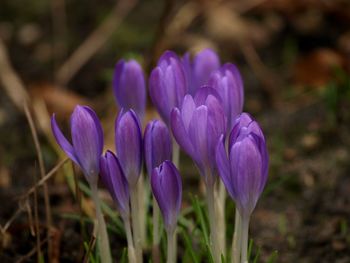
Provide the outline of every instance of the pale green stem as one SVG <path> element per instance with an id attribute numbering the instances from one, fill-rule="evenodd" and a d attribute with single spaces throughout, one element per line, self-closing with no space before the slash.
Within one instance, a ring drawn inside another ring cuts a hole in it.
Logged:
<path id="1" fill-rule="evenodd" d="M 159 207 L 155 198 L 153 196 L 153 216 L 152 221 L 153 219 L 153 246 L 158 246 L 160 241 L 160 219 L 160 211 Z"/>
<path id="2" fill-rule="evenodd" d="M 93 199 L 95 204 L 96 209 L 97 227 L 97 240 L 98 248 L 100 252 L 101 263 L 111 263 L 112 261 L 110 249 L 109 242 L 106 225 L 101 209 L 100 198 L 99 200 L 97 184 L 91 184 L 92 196 Z"/>
<path id="3" fill-rule="evenodd" d="M 137 191 L 138 199 L 138 203 L 139 207 L 138 214 L 140 229 L 140 233 L 141 245 L 142 247 L 146 246 L 146 210 L 148 199 L 149 190 L 146 186 L 145 182 L 144 181 L 143 173 L 142 172 L 137 183 L 138 190 Z"/>
<path id="4" fill-rule="evenodd" d="M 132 226 L 134 241 L 136 257 L 138 263 L 142 263 L 142 249 L 141 242 L 140 229 L 139 212 L 138 201 L 138 196 L 137 185 L 131 187 L 130 199 L 131 203 Z"/>
<path id="5" fill-rule="evenodd" d="M 180 148 L 175 139 L 174 138 L 175 137 L 171 137 L 173 138 L 173 143 L 172 142 L 173 147 L 172 160 L 173 164 L 179 169 L 180 169 L 179 164 L 180 166 Z"/>
<path id="6" fill-rule="evenodd" d="M 242 230 L 241 221 L 241 217 L 239 213 L 237 208 L 236 207 L 235 214 L 235 223 L 233 236 L 232 241 L 232 249 L 231 262 L 234 263 L 238 263 L 240 262 L 241 242 L 241 234 Z"/>
<path id="7" fill-rule="evenodd" d="M 249 222 L 249 216 L 244 216 L 240 219 L 242 219 L 242 240 L 241 255 L 241 263 L 248 263 L 247 253 L 248 249 L 248 240 Z"/>
<path id="8" fill-rule="evenodd" d="M 138 262 L 136 260 L 135 249 L 133 241 L 131 229 L 130 223 L 130 219 L 129 217 L 124 220 L 124 224 L 127 238 L 128 248 L 128 255 L 129 263 L 134 263 Z"/>
<path id="9" fill-rule="evenodd" d="M 167 231 L 167 263 L 175 263 L 176 261 L 176 231 L 174 230 L 170 230 L 172 231 Z"/>
<path id="10" fill-rule="evenodd" d="M 214 184 L 209 183 L 208 185 L 207 183 L 207 194 L 206 192 L 208 211 L 210 227 L 210 244 L 214 260 L 215 263 L 220 263 L 221 259 L 219 247 L 218 231 L 217 226 L 218 222 L 217 221 L 215 209 L 214 190 Z"/>
<path id="11" fill-rule="evenodd" d="M 219 234 L 219 247 L 222 252 L 223 255 L 226 255 L 226 230 L 225 211 L 226 191 L 225 187 L 221 180 L 219 180 L 219 182 L 218 195 L 216 196 L 217 210 L 218 223 L 220 226 L 218 236 Z"/>

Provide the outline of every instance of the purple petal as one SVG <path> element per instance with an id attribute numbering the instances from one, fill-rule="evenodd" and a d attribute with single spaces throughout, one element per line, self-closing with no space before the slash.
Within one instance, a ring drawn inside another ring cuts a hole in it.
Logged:
<path id="1" fill-rule="evenodd" d="M 232 183 L 230 173 L 230 164 L 226 153 L 225 146 L 224 135 L 222 135 L 217 145 L 216 152 L 216 159 L 218 170 L 219 175 L 224 184 L 232 199 L 236 200 L 236 195 L 232 186 Z"/>
<path id="2" fill-rule="evenodd" d="M 256 205 L 258 199 L 261 193 L 260 189 L 261 185 L 262 173 L 261 175 L 262 159 L 259 150 L 256 145 L 253 138 L 248 136 L 240 142 L 236 142 L 233 146 L 231 150 L 230 156 L 231 164 L 231 176 L 232 184 L 235 189 L 236 195 L 236 201 L 242 215 L 250 215 L 254 209 Z"/>
<path id="3" fill-rule="evenodd" d="M 202 175 L 204 175 L 205 169 L 209 165 L 208 140 L 207 121 L 208 123 L 208 108 L 203 105 L 194 110 L 192 118 L 189 127 L 189 138 L 193 145 L 194 151 L 191 157 L 195 161 L 198 166 L 200 170 Z"/>
<path id="4" fill-rule="evenodd" d="M 118 158 L 125 174 L 128 180 L 130 186 L 134 186 L 137 182 L 140 175 L 142 160 L 142 138 L 140 121 L 134 111 L 130 110 L 125 112 L 122 110 L 119 115 L 115 125 L 115 140 Z"/>
<path id="5" fill-rule="evenodd" d="M 93 180 L 93 181 L 97 180 L 97 176 L 99 172 L 99 159 L 102 154 L 103 146 L 103 134 L 101 125 L 96 115 L 93 110 L 88 107 L 77 105 L 71 117 L 71 128 L 73 147 L 75 151 L 75 154 L 84 173 L 89 181 Z"/>
<path id="6" fill-rule="evenodd" d="M 168 51 L 166 51 L 158 61 L 158 65 L 152 72 L 150 78 L 150 96 L 154 105 L 155 105 L 163 120 L 169 125 L 171 110 L 175 107 L 179 107 L 181 104 L 184 97 L 187 92 L 187 86 L 183 66 L 175 53 Z"/>
<path id="7" fill-rule="evenodd" d="M 196 88 L 198 88 L 204 85 L 208 84 L 209 76 L 210 78 L 211 73 L 218 69 L 220 66 L 220 61 L 218 55 L 211 49 L 207 48 L 198 53 L 194 58 L 193 65 L 193 72 L 195 83 Z"/>
<path id="8" fill-rule="evenodd" d="M 186 131 L 188 131 L 190 120 L 192 119 L 193 111 L 195 110 L 196 106 L 194 101 L 191 95 L 186 95 L 184 98 L 182 105 L 181 112 L 181 117 Z"/>
<path id="9" fill-rule="evenodd" d="M 57 123 L 55 118 L 55 114 L 54 113 L 51 119 L 51 127 L 54 135 L 57 142 L 63 150 L 68 156 L 68 157 L 78 165 L 80 166 L 79 162 L 76 157 L 74 151 L 73 147 L 69 142 L 64 136 Z"/>
<path id="10" fill-rule="evenodd" d="M 166 125 L 162 122 L 158 120 L 155 120 L 148 123 L 145 130 L 144 139 L 144 148 L 145 158 L 148 174 L 151 175 L 152 170 L 166 160 L 172 160 L 172 144 L 169 131 Z"/>
<path id="11" fill-rule="evenodd" d="M 194 98 L 195 103 L 197 107 L 201 105 L 205 105 L 205 103 L 209 95 L 215 96 L 218 101 L 221 101 L 220 95 L 218 93 L 215 89 L 209 86 L 204 86 L 198 89 Z"/>
<path id="12" fill-rule="evenodd" d="M 174 137 L 177 142 L 180 146 L 188 155 L 193 156 L 194 153 L 194 149 L 190 140 L 187 132 L 182 119 L 181 114 L 178 108 L 174 108 L 172 112 L 171 117 L 171 129 Z"/>
<path id="13" fill-rule="evenodd" d="M 168 103 L 169 96 L 167 93 L 167 91 L 164 86 L 164 74 L 162 70 L 158 67 L 152 70 L 149 81 L 149 91 L 152 102 L 156 108 L 163 120 L 167 123 L 169 123 L 169 110 L 171 110 L 169 106 L 169 101 Z"/>
<path id="14" fill-rule="evenodd" d="M 178 171 L 174 165 L 170 161 L 166 161 L 152 171 L 151 182 L 152 191 L 157 201 L 161 211 L 164 219 L 164 223 L 167 230 L 173 230 L 176 225 L 177 218 L 179 214 L 181 206 L 182 194 L 182 185 L 181 178 Z"/>
<path id="15" fill-rule="evenodd" d="M 131 60 L 127 62 L 121 60 L 116 64 L 115 71 L 113 81 L 114 94 L 121 108 L 123 108 L 126 110 L 133 109 L 137 112 L 139 116 L 143 117 L 144 115 L 146 103 L 146 96 L 145 81 L 143 72 L 141 66 L 135 60 Z"/>
<path id="16" fill-rule="evenodd" d="M 100 161 L 101 171 L 100 176 L 103 183 L 108 190 L 117 205 L 119 213 L 121 214 L 123 218 L 127 218 L 130 214 L 129 199 L 129 189 L 127 179 L 126 179 L 119 162 L 115 155 L 111 151 L 107 151 L 106 155 L 101 157 Z"/>

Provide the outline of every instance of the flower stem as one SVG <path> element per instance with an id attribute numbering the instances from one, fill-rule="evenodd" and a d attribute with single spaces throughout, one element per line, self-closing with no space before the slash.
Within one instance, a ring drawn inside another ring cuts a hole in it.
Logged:
<path id="1" fill-rule="evenodd" d="M 102 263 L 111 263 L 112 261 L 109 242 L 106 226 L 106 225 L 101 209 L 101 205 L 100 200 L 98 195 L 98 191 L 97 184 L 93 184 L 92 186 L 91 184 L 92 193 L 92 197 L 94 201 L 96 207 L 97 229 L 97 238 L 98 248 L 100 252 L 100 256 L 101 260 Z"/>
<path id="2" fill-rule="evenodd" d="M 219 232 L 219 248 L 223 255 L 226 255 L 226 228 L 225 211 L 226 191 L 225 187 L 222 181 L 220 180 L 219 179 L 219 184 L 218 193 L 215 197 L 215 198 L 217 202 L 217 210 L 218 224 L 220 225 Z"/>
<path id="3" fill-rule="evenodd" d="M 214 199 L 214 184 L 207 184 L 207 194 L 206 192 L 208 211 L 210 227 L 210 244 L 214 260 L 215 263 L 219 263 L 221 260 L 220 253 L 218 245 L 219 245 L 217 226 L 217 222 L 215 210 Z"/>
<path id="4" fill-rule="evenodd" d="M 240 261 L 241 243 L 241 234 L 242 230 L 241 221 L 241 217 L 239 213 L 237 208 L 236 207 L 235 214 L 235 225 L 232 241 L 232 249 L 231 262 L 234 263 L 239 263 Z"/>
<path id="5" fill-rule="evenodd" d="M 172 157 L 172 161 L 177 168 L 180 169 L 179 164 L 180 166 L 180 148 L 173 136 L 173 148 Z"/>
<path id="6" fill-rule="evenodd" d="M 131 205 L 132 223 L 132 227 L 134 238 L 135 251 L 137 260 L 138 263 L 142 263 L 142 248 L 141 243 L 139 214 L 138 196 L 137 185 L 131 187 L 131 191 L 130 195 Z"/>
<path id="7" fill-rule="evenodd" d="M 124 220 L 124 224 L 127 238 L 128 248 L 128 255 L 129 263 L 136 263 L 135 248 L 133 242 L 132 234 L 131 229 L 130 223 L 130 219 L 129 217 Z"/>
<path id="8" fill-rule="evenodd" d="M 243 216 L 242 219 L 242 237 L 241 258 L 241 263 L 248 263 L 247 253 L 248 249 L 248 239 L 249 221 L 249 216 Z"/>
<path id="9" fill-rule="evenodd" d="M 159 207 L 155 198 L 153 196 L 153 216 L 152 221 L 153 219 L 153 246 L 158 246 L 160 241 L 160 211 Z"/>
<path id="10" fill-rule="evenodd" d="M 174 230 L 170 230 L 172 231 L 167 231 L 167 263 L 175 263 L 176 261 L 176 231 Z"/>
<path id="11" fill-rule="evenodd" d="M 137 191 L 138 199 L 138 213 L 140 232 L 141 246 L 144 247 L 146 246 L 146 210 L 148 199 L 149 194 L 149 190 L 146 186 L 144 179 L 142 172 L 137 183 L 137 187 L 138 187 Z"/>

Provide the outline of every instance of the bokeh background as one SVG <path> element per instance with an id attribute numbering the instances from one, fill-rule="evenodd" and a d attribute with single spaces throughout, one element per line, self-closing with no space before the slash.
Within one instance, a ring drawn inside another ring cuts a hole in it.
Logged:
<path id="1" fill-rule="evenodd" d="M 277 262 L 350 262 L 350 128 L 350 2 L 346 0 L 202 0 L 183 1 L 177 0 L 1 0 L 0 7 L 0 262 L 36 262 L 36 248 L 34 204 L 38 204 L 41 241 L 45 248 L 45 214 L 43 188 L 37 188 L 38 202 L 31 195 L 23 197 L 40 178 L 40 167 L 24 107 L 27 103 L 37 130 L 46 172 L 50 171 L 64 156 L 53 140 L 50 129 L 49 116 L 55 111 L 61 124 L 67 128 L 70 114 L 76 104 L 87 104 L 95 109 L 103 122 L 108 148 L 113 148 L 113 124 L 117 111 L 112 93 L 111 82 L 114 65 L 121 58 L 135 58 L 142 64 L 147 76 L 163 50 L 173 49 L 179 54 L 189 51 L 194 54 L 207 46 L 217 51 L 222 62 L 235 62 L 241 71 L 245 88 L 245 111 L 250 112 L 261 124 L 266 134 L 271 161 L 268 184 L 251 221 L 251 236 L 254 240 L 254 253 L 260 252 L 260 261 L 265 262 L 272 252 L 277 251 Z M 74 215 L 91 213 L 92 205 L 82 192 L 83 206 L 78 206 L 74 193 L 74 182 L 62 169 L 47 181 L 50 195 L 54 249 L 51 256 L 54 262 L 78 262 L 81 254 L 81 230 Z M 187 157 L 182 153 L 182 173 L 187 193 L 200 193 L 198 173 Z M 120 256 L 125 241 L 121 235 L 112 237 L 112 247 L 116 256 Z M 147 119 L 156 116 L 149 102 Z M 109 196 L 101 191 L 107 201 Z M 65 169 L 72 168 L 68 162 Z M 234 223 L 229 214 L 228 221 Z M 83 181 L 77 170 L 76 175 Z M 233 212 L 232 206 L 226 210 Z"/>

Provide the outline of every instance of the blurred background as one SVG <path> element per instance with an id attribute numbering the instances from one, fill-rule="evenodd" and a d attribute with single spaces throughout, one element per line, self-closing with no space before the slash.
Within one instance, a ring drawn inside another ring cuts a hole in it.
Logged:
<path id="1" fill-rule="evenodd" d="M 47 180 L 51 203 L 52 225 L 45 225 L 44 191 L 37 187 L 38 202 L 25 195 L 39 179 L 53 168 L 64 155 L 58 148 L 51 135 L 49 116 L 55 111 L 62 126 L 68 127 L 69 117 L 76 104 L 88 104 L 96 110 L 103 123 L 108 148 L 113 148 L 113 123 L 117 111 L 111 88 L 111 81 L 115 63 L 121 58 L 135 58 L 142 64 L 147 76 L 163 51 L 167 49 L 174 50 L 180 55 L 188 51 L 194 54 L 207 46 L 217 51 L 222 62 L 234 62 L 241 71 L 245 87 L 245 111 L 250 112 L 261 123 L 267 138 L 271 161 L 268 184 L 251 221 L 251 236 L 256 247 L 255 252 L 260 248 L 260 260 L 264 263 L 274 250 L 278 251 L 277 262 L 350 262 L 350 128 L 350 2 L 346 0 L 196 0 L 190 1 L 172 0 L 1 0 L 0 5 L 0 236 L 0 262 L 36 262 L 36 240 L 33 222 L 33 204 L 37 203 L 40 229 L 51 228 L 53 239 L 52 258 L 58 262 L 78 262 L 81 242 L 79 224 L 67 215 L 78 214 L 81 208 L 87 216 L 92 206 L 88 199 L 80 208 L 74 197 L 74 184 L 62 170 Z M 185 183 L 185 191 L 197 193 L 199 177 L 192 163 L 182 153 L 182 173 Z M 45 164 L 45 171 L 40 170 L 42 166 L 38 163 L 35 146 L 24 108 L 27 104 L 35 124 Z M 112 248 L 123 247 L 124 239 L 117 235 L 112 240 Z M 156 115 L 149 102 L 148 119 Z M 41 242 L 46 243 L 43 229 Z M 122 250 L 115 249 L 118 257 Z"/>

